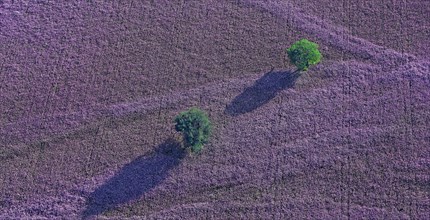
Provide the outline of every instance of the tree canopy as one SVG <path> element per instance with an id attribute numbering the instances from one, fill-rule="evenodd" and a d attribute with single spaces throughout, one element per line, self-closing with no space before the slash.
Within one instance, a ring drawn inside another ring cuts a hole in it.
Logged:
<path id="1" fill-rule="evenodd" d="M 294 43 L 291 47 L 287 49 L 287 53 L 290 60 L 292 64 L 293 64 L 301 71 L 307 71 L 310 65 L 314 65 L 320 62 L 322 56 L 319 50 L 318 51 L 319 45 L 306 39 L 302 39 Z"/>
<path id="2" fill-rule="evenodd" d="M 192 108 L 187 111 L 181 112 L 175 119 L 176 124 L 175 127 L 176 131 L 183 133 L 184 140 L 187 147 L 191 147 L 192 152 L 197 152 L 201 150 L 203 146 L 208 140 L 211 133 L 211 128 L 212 126 L 206 113 L 201 110 L 197 108 Z"/>

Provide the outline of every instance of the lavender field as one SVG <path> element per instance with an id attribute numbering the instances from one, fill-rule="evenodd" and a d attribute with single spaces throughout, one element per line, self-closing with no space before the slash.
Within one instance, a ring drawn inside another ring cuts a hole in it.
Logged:
<path id="1" fill-rule="evenodd" d="M 430 2 L 422 0 L 395 0 L 389 1 L 367 0 L 247 0 L 157 1 L 48 0 L 26 1 L 0 0 L 0 219 L 430 219 Z M 212 139 L 199 154 L 187 154 L 181 150 L 180 135 L 175 131 L 173 120 L 178 113 L 194 106 L 207 112 L 214 126 Z M 322 62 L 299 75 L 285 57 L 285 49 L 302 37 L 318 43 L 323 57 Z"/>

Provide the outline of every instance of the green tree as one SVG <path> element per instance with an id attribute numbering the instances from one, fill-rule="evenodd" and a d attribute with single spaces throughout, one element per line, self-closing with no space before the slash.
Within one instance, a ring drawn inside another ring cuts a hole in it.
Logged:
<path id="1" fill-rule="evenodd" d="M 310 65 L 314 65 L 320 62 L 322 56 L 319 50 L 318 49 L 319 45 L 306 39 L 302 39 L 294 43 L 291 47 L 287 49 L 287 54 L 292 64 L 293 64 L 297 67 L 299 71 L 307 71 Z"/>
<path id="2" fill-rule="evenodd" d="M 174 118 L 175 126 L 175 130 L 183 133 L 184 141 L 187 147 L 191 147 L 191 152 L 197 152 L 201 150 L 203 146 L 208 140 L 210 136 L 212 126 L 210 121 L 206 113 L 201 110 L 197 108 L 192 108 L 187 111 L 182 112 Z"/>

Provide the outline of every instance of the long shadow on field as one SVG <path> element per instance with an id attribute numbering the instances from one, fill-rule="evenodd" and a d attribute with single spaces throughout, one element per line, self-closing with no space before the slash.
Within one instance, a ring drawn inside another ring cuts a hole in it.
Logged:
<path id="1" fill-rule="evenodd" d="M 165 179 L 169 171 L 174 167 L 180 164 L 181 160 L 185 157 L 185 151 L 181 148 L 179 143 L 172 139 L 168 139 L 162 144 L 158 146 L 156 150 L 152 155 L 139 157 L 125 166 L 113 177 L 101 186 L 91 193 L 87 201 L 87 207 L 83 214 L 83 218 L 87 218 L 91 216 L 98 215 L 106 211 L 119 206 L 122 204 L 138 199 L 146 193 L 155 187 Z"/>
<path id="2" fill-rule="evenodd" d="M 250 112 L 254 110 L 268 102 L 275 97 L 278 92 L 285 89 L 293 87 L 297 78 L 299 77 L 298 71 L 292 72 L 276 72 L 270 71 L 262 77 L 255 82 L 253 86 L 246 88 L 244 92 L 239 95 L 226 107 L 225 112 L 230 115 L 235 116 Z"/>

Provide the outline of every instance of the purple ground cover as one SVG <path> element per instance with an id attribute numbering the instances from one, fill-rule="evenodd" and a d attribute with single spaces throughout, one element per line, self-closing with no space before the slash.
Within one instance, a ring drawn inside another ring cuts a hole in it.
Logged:
<path id="1" fill-rule="evenodd" d="M 81 1 L 18 1 L 2 0 L 0 6 L 0 219 L 78 219 L 82 218 L 197 219 L 430 219 L 430 75 L 428 18 L 429 6 L 425 1 L 385 1 L 367 0 L 360 4 L 356 1 L 271 0 L 215 1 L 125 1 L 121 2 Z M 186 155 L 179 148 L 172 120 L 177 113 L 195 105 L 207 111 L 214 124 L 214 135 L 200 155 Z M 302 37 L 319 43 L 324 60 L 302 75 L 293 75 L 294 67 L 284 65 L 284 49 Z"/>

